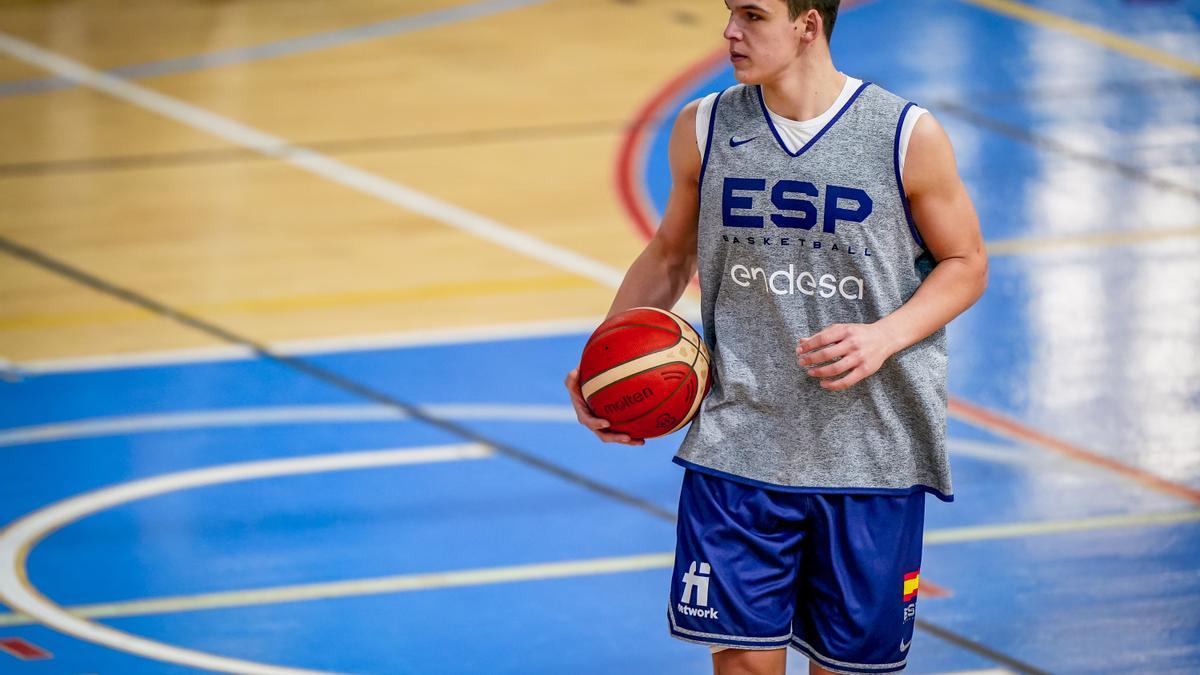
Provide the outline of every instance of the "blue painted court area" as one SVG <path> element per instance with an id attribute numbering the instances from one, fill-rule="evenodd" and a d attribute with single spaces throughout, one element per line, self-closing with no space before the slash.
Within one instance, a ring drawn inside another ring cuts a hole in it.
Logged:
<path id="1" fill-rule="evenodd" d="M 259 479 L 170 492 L 90 514 L 45 538 L 29 555 L 29 581 L 66 608 L 172 597 L 176 606 L 96 619 L 102 623 L 157 642 L 262 663 L 340 672 L 695 672 L 708 666 L 706 652 L 668 638 L 662 608 L 670 579 L 665 561 L 623 571 L 531 572 L 529 578 L 455 584 L 444 579 L 419 589 L 370 591 L 345 584 L 451 572 L 511 570 L 570 561 L 623 560 L 673 551 L 672 524 L 505 457 L 488 457 Z M 1053 672 L 1095 672 L 1111 665 L 1185 670 L 1200 661 L 1200 587 L 1194 571 L 1200 551 L 1200 520 L 1154 525 L 1102 526 L 1104 516 L 1186 512 L 1186 504 L 1113 474 L 1001 439 L 957 421 L 952 429 L 957 500 L 952 506 L 930 501 L 923 578 L 949 592 L 949 597 L 922 597 L 919 617 Z M 463 440 L 418 421 L 386 418 L 384 409 L 267 361 L 248 360 L 35 376 L 4 387 L 6 491 L 2 506 L 6 522 L 66 497 L 140 478 L 252 461 L 460 444 Z M 678 437 L 655 441 L 642 448 L 603 448 L 573 421 L 560 389 L 561 370 L 575 360 L 587 336 L 578 334 L 304 357 L 389 395 L 446 413 L 477 432 L 671 509 L 681 471 L 668 461 Z M 191 672 L 93 645 L 3 616 L 0 630 L 53 651 L 55 672 Z M 909 667 L 917 673 L 995 667 L 990 660 L 919 630 Z M 320 597 L 294 601 L 248 597 L 250 593 L 314 585 Z M 37 425 L 59 437 L 13 443 L 14 434 Z M 45 663 L 12 661 L 4 672 L 46 672 Z M 124 418 L 125 431 L 82 423 Z M 1037 524 L 1065 523 L 1063 533 L 1038 534 Z M 221 592 L 234 594 L 201 609 L 201 600 Z M 161 419 L 176 419 L 179 428 L 150 428 Z M 1015 531 L 974 528 L 1017 524 Z"/>

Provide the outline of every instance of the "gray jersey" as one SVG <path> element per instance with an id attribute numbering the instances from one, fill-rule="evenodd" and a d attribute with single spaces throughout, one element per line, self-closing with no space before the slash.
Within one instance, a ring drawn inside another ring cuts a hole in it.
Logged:
<path id="1" fill-rule="evenodd" d="M 871 323 L 896 310 L 913 295 L 933 264 L 911 219 L 899 179 L 898 134 L 910 104 L 873 84 L 864 84 L 828 125 L 794 154 L 787 150 L 770 123 L 759 87 L 738 85 L 724 91 L 714 104 L 701 173 L 698 241 L 704 334 L 713 357 L 715 381 L 675 459 L 684 466 L 774 488 L 826 492 L 904 493 L 925 488 L 947 501 L 952 498 L 949 465 L 945 454 L 947 358 L 944 329 L 889 358 L 876 373 L 841 393 L 826 391 L 798 365 L 795 350 L 798 341 L 836 323 Z"/>

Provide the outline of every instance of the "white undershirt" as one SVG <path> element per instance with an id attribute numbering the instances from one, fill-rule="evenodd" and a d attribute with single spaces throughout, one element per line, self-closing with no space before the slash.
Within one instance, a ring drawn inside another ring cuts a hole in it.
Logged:
<path id="1" fill-rule="evenodd" d="M 853 94 L 862 84 L 861 80 L 848 76 L 840 94 L 830 107 L 819 116 L 809 120 L 798 121 L 783 117 L 768 109 L 771 120 L 784 144 L 790 152 L 795 153 L 807 143 L 842 109 Z M 696 134 L 698 148 L 702 157 L 705 150 L 712 107 L 718 94 L 714 92 L 703 97 L 698 104 L 696 123 Z M 901 131 L 899 154 L 899 163 L 902 174 L 909 141 L 913 130 L 918 120 L 927 110 L 914 105 L 905 117 Z"/>

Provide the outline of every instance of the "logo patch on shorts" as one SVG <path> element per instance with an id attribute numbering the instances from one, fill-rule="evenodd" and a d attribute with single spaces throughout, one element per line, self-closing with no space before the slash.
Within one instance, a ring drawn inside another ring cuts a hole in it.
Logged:
<path id="1" fill-rule="evenodd" d="M 718 610 L 711 608 L 701 610 L 686 606 L 693 604 L 692 599 L 695 595 L 695 604 L 701 607 L 708 607 L 708 600 L 711 566 L 706 562 L 693 561 L 690 565 L 689 570 L 682 577 L 684 588 L 681 601 L 677 606 L 678 611 L 683 614 L 696 617 L 718 619 Z"/>
<path id="2" fill-rule="evenodd" d="M 916 598 L 918 593 L 919 579 L 919 568 L 918 570 L 905 574 L 903 578 L 902 594 L 903 594 L 902 600 L 906 602 L 910 601 Z"/>

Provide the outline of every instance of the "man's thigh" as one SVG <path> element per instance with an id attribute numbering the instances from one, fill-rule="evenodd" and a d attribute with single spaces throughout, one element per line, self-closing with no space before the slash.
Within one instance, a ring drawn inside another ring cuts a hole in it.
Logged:
<path id="1" fill-rule="evenodd" d="M 678 639 L 719 647 L 734 647 L 751 650 L 773 650 L 786 647 L 791 639 L 798 561 L 803 531 L 799 524 L 804 513 L 795 506 L 800 496 L 766 490 L 689 470 L 684 477 L 680 500 L 677 545 L 668 610 L 670 633 Z"/>
<path id="2" fill-rule="evenodd" d="M 924 493 L 906 495 L 874 495 L 828 494 L 812 495 L 798 580 L 792 646 L 826 669 L 840 673 L 886 673 L 899 671 L 905 666 L 915 623 L 917 589 L 921 562 L 924 513 Z"/>

